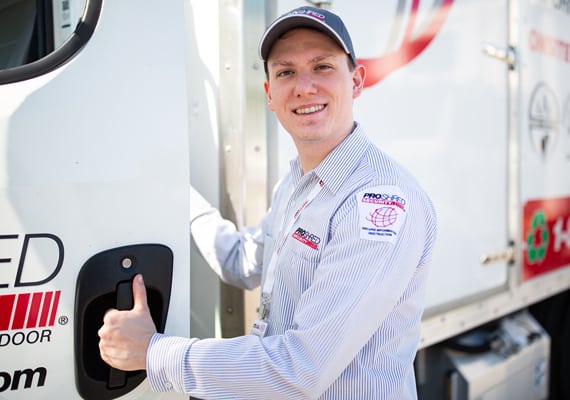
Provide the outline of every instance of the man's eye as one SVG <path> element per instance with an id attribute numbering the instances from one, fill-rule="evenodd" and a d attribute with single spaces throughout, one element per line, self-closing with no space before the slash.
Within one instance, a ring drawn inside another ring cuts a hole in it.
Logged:
<path id="1" fill-rule="evenodd" d="M 293 71 L 289 70 L 285 70 L 277 72 L 276 76 L 279 77 L 285 77 L 293 74 Z"/>
<path id="2" fill-rule="evenodd" d="M 329 65 L 317 65 L 315 68 L 315 70 L 327 70 L 333 68 Z"/>

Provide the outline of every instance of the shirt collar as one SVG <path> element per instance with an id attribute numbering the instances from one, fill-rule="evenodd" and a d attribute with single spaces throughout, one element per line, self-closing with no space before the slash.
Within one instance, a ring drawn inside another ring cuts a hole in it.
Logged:
<path id="1" fill-rule="evenodd" d="M 314 170 L 310 171 L 307 175 L 315 174 L 318 178 L 324 182 L 326 187 L 335 194 L 351 173 L 356 169 L 370 142 L 363 129 L 359 123 L 355 123 L 354 129 L 339 145 L 335 147 L 319 165 Z M 297 156 L 290 164 L 292 179 L 295 186 L 299 183 L 302 177 L 302 169 L 299 158 Z"/>

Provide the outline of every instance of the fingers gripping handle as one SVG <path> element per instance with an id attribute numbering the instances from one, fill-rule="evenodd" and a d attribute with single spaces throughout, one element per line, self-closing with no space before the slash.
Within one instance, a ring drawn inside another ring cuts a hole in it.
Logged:
<path id="1" fill-rule="evenodd" d="M 133 308 L 134 304 L 132 286 L 132 281 L 124 281 L 126 282 L 121 282 L 117 285 L 116 296 L 116 308 L 119 310 L 129 310 Z M 108 383 L 109 390 L 125 386 L 127 382 L 127 372 L 112 367 L 109 372 Z"/>
<path id="2" fill-rule="evenodd" d="M 132 291 L 132 280 L 139 274 L 144 276 L 146 290 L 141 292 L 141 304 L 144 303 L 142 296 L 146 297 L 146 302 L 157 331 L 163 333 L 165 328 L 171 292 L 173 268 L 173 252 L 169 247 L 154 243 L 143 243 L 124 246 L 105 250 L 93 255 L 83 264 L 77 276 L 74 313 L 75 355 L 75 373 L 77 390 L 80 396 L 87 400 L 112 400 L 125 395 L 140 385 L 146 377 L 146 371 L 142 370 L 123 372 L 110 370 L 108 365 L 100 356 L 100 339 L 98 332 L 106 312 L 111 308 L 125 309 L 133 309 L 135 301 Z M 123 378 L 126 374 L 126 384 Z"/>

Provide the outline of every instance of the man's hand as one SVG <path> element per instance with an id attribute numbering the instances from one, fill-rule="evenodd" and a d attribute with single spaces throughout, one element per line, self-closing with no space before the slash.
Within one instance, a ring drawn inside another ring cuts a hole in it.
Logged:
<path id="1" fill-rule="evenodd" d="M 146 369 L 146 355 L 150 340 L 156 329 L 148 308 L 146 290 L 142 277 L 139 273 L 133 280 L 133 293 L 134 305 L 132 310 L 122 311 L 114 309 L 107 311 L 103 320 L 103 325 L 98 332 L 100 339 L 99 345 L 101 358 L 111 366 L 124 371 L 130 371 Z"/>

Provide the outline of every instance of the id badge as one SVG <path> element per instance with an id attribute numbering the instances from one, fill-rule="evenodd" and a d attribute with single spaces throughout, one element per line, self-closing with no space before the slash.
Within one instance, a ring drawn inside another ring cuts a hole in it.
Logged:
<path id="1" fill-rule="evenodd" d="M 268 323 L 262 320 L 256 319 L 253 323 L 250 332 L 251 335 L 254 335 L 263 338 L 265 334 L 268 324 Z"/>

